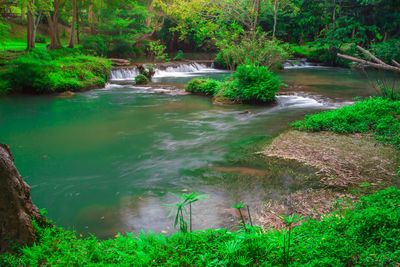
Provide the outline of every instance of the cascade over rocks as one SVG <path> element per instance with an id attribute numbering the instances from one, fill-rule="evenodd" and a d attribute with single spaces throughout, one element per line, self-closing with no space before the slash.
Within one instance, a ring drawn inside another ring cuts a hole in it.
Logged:
<path id="1" fill-rule="evenodd" d="M 14 164 L 14 159 L 11 153 L 9 146 L 0 143 L 0 253 L 10 250 L 12 246 L 17 243 L 21 245 L 30 245 L 34 243 L 35 239 L 35 230 L 31 222 L 34 218 L 38 221 L 43 222 L 44 220 L 36 206 L 32 202 L 30 194 L 30 186 L 24 182 L 22 178 Z"/>

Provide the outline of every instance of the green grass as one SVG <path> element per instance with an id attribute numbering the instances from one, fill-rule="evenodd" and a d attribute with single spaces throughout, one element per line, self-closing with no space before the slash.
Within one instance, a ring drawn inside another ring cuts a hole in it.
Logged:
<path id="1" fill-rule="evenodd" d="M 27 47 L 26 40 L 22 41 L 15 40 L 11 41 L 7 41 L 3 43 L 0 44 L 0 47 L 1 51 L 5 51 L 9 50 L 16 51 L 22 51 L 26 50 Z M 37 43 L 36 46 L 37 49 L 46 49 L 47 44 Z"/>
<path id="2" fill-rule="evenodd" d="M 94 236 L 83 238 L 76 233 L 58 228 L 41 228 L 36 225 L 37 243 L 31 247 L 15 248 L 14 254 L 0 254 L 0 266 L 33 266 L 37 265 L 58 266 L 106 265 L 131 266 L 233 266 L 256 265 L 268 266 L 288 264 L 292 266 L 396 266 L 400 260 L 400 190 L 393 187 L 361 199 L 359 203 L 350 208 L 341 208 L 338 204 L 336 212 L 323 216 L 320 221 L 309 219 L 300 226 L 292 228 L 290 250 L 284 247 L 288 234 L 286 230 L 276 231 L 272 229 L 265 231 L 257 227 L 247 227 L 246 231 L 233 232 L 223 229 L 212 229 L 183 234 L 179 233 L 168 236 L 152 233 L 136 235 L 130 233 L 106 240 L 99 240 Z"/>
<path id="3" fill-rule="evenodd" d="M 5 66 L 4 71 L 0 72 L 0 93 L 20 92 L 23 93 L 45 93 L 60 92 L 68 90 L 72 91 L 76 91 L 104 86 L 111 68 L 111 63 L 106 59 L 98 57 L 84 55 L 80 53 L 79 49 L 58 49 L 50 51 L 40 49 L 36 49 L 20 56 L 15 59 L 8 62 Z"/>
<path id="4" fill-rule="evenodd" d="M 371 98 L 359 101 L 350 106 L 345 106 L 340 109 L 322 112 L 318 114 L 310 115 L 306 115 L 304 120 L 298 121 L 291 124 L 294 128 L 299 130 L 314 131 L 330 131 L 338 133 L 343 133 L 347 134 L 352 133 L 373 133 L 377 139 L 385 143 L 392 144 L 395 148 L 400 149 L 400 101 L 394 101 L 390 99 L 377 97 L 378 98 Z"/>

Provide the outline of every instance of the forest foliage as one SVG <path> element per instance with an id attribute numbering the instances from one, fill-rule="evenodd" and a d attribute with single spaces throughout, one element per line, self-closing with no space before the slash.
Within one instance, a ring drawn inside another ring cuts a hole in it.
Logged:
<path id="1" fill-rule="evenodd" d="M 219 102 L 248 103 L 269 103 L 275 101 L 275 95 L 278 91 L 280 87 L 284 85 L 280 80 L 278 76 L 271 72 L 265 66 L 254 66 L 253 64 L 239 65 L 234 73 L 224 81 L 218 81 L 211 79 L 206 79 L 198 78 L 191 80 L 185 88 L 189 92 L 210 96 L 214 96 Z"/>

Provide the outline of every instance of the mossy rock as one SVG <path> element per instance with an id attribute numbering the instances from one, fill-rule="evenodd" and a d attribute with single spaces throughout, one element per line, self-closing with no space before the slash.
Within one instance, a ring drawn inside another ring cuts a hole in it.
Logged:
<path id="1" fill-rule="evenodd" d="M 149 83 L 149 79 L 144 75 L 142 74 L 140 74 L 135 77 L 135 82 L 137 85 L 141 85 Z"/>

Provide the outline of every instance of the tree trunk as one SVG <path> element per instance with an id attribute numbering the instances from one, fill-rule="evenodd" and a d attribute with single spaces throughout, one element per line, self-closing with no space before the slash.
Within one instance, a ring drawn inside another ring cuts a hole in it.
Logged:
<path id="1" fill-rule="evenodd" d="M 94 24 L 93 7 L 93 0 L 91 0 L 89 6 L 88 14 L 88 18 L 90 29 L 91 36 L 92 35 L 96 34 L 95 33 L 94 28 Z"/>
<path id="2" fill-rule="evenodd" d="M 273 32 L 273 39 L 272 37 L 273 41 L 275 38 L 276 30 L 277 18 L 278 8 L 277 3 L 278 5 L 277 0 L 275 0 L 274 5 L 274 17 Z"/>
<path id="3" fill-rule="evenodd" d="M 23 180 L 13 162 L 14 160 L 12 155 L 8 146 L 0 143 L 0 253 L 7 251 L 9 251 L 17 244 L 21 246 L 32 245 L 35 241 L 35 229 L 32 223 L 32 218 L 39 222 L 43 222 L 44 220 L 36 206 L 32 202 L 30 194 L 30 187 Z"/>
<path id="4" fill-rule="evenodd" d="M 78 39 L 76 39 L 78 46 L 80 43 L 80 21 L 82 21 L 82 19 L 80 15 L 79 8 L 78 6 L 77 8 L 77 18 L 76 25 L 77 23 L 76 28 L 76 38 Z"/>
<path id="5" fill-rule="evenodd" d="M 58 13 L 60 4 L 60 0 L 54 0 L 53 5 L 53 11 L 47 14 L 47 19 L 49 27 L 50 38 L 50 42 L 49 49 L 55 49 L 61 46 L 61 44 L 58 31 Z"/>
<path id="6" fill-rule="evenodd" d="M 27 50 L 32 50 L 30 49 L 35 48 L 35 42 L 32 42 L 34 25 L 34 20 L 33 11 L 29 9 L 27 13 Z"/>
<path id="7" fill-rule="evenodd" d="M 70 39 L 69 43 L 68 48 L 74 48 L 75 38 L 76 27 L 77 13 L 77 9 L 76 0 L 72 0 L 72 17 L 71 30 Z"/>
<path id="8" fill-rule="evenodd" d="M 36 39 L 37 29 L 40 23 L 40 21 L 42 17 L 42 11 L 39 11 L 39 13 L 36 19 L 36 21 L 34 20 L 33 28 L 32 37 L 33 46 L 35 47 Z"/>

